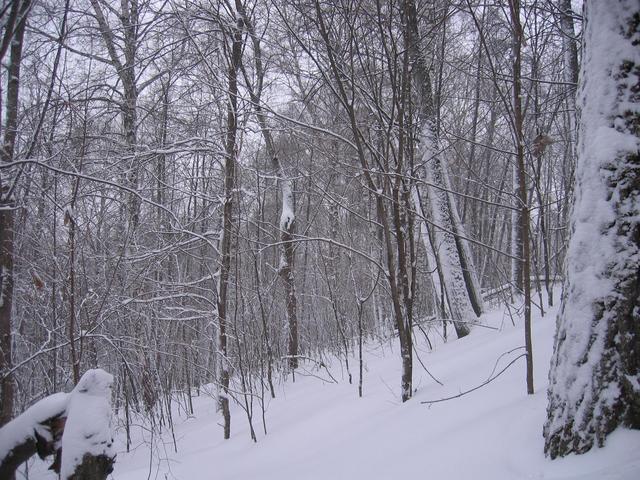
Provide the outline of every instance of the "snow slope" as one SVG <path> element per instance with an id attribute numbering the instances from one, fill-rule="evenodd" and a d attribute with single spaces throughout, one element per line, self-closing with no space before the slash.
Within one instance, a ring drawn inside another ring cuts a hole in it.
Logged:
<path id="1" fill-rule="evenodd" d="M 427 405 L 419 402 L 452 396 L 481 384 L 522 353 L 521 349 L 502 355 L 523 345 L 522 325 L 512 326 L 510 318 L 501 312 L 490 313 L 482 320 L 499 330 L 476 328 L 471 335 L 461 340 L 436 341 L 432 352 L 420 341 L 418 348 L 421 359 L 444 386 L 436 384 L 416 361 L 414 369 L 414 386 L 417 390 L 412 400 L 404 404 L 399 403 L 400 361 L 395 340 L 383 347 L 370 345 L 366 357 L 363 398 L 357 397 L 357 371 L 353 360 L 354 385 L 349 385 L 336 360 L 330 370 L 340 383 L 324 382 L 315 377 L 297 377 L 295 384 L 287 382 L 279 386 L 276 399 L 269 402 L 267 416 L 268 435 L 264 436 L 258 407 L 253 420 L 259 442 L 251 442 L 244 412 L 236 406 L 232 413 L 232 439 L 223 441 L 213 398 L 203 395 L 195 400 L 195 417 L 175 417 L 178 452 L 174 453 L 171 435 L 167 432 L 160 438 L 141 427 L 135 430 L 136 441 L 131 453 L 119 452 L 113 478 L 120 480 L 162 479 L 273 480 L 436 478 L 441 479 L 480 479 L 503 480 L 528 479 L 635 480 L 640 478 L 640 432 L 623 430 L 612 434 L 606 448 L 552 462 L 543 456 L 542 426 L 545 418 L 547 373 L 552 348 L 555 314 L 554 310 L 542 318 L 538 315 L 533 322 L 536 395 L 526 396 L 524 358 L 520 359 L 493 382 L 469 394 L 453 400 Z M 326 373 L 317 370 L 317 375 L 329 378 Z M 118 440 L 122 451 L 123 433 Z"/>

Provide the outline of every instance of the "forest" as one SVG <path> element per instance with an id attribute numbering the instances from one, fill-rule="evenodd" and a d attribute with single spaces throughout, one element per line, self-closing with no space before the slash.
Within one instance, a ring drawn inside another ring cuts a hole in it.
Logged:
<path id="1" fill-rule="evenodd" d="M 552 458 L 600 447 L 618 426 L 640 429 L 640 156 L 640 6 L 636 0 L 574 2 L 566 0 L 0 0 L 0 428 L 42 398 L 87 384 L 83 372 L 109 371 L 111 378 L 95 374 L 96 388 L 113 391 L 108 403 L 118 421 L 127 452 L 132 444 L 131 427 L 143 419 L 154 429 L 172 431 L 176 409 L 193 414 L 193 399 L 207 389 L 220 415 L 210 434 L 229 439 L 233 420 L 243 416 L 253 440 L 268 427 L 267 407 L 283 383 L 295 383 L 314 373 L 333 379 L 329 364 L 337 365 L 356 396 L 367 395 L 367 346 L 393 343 L 398 402 L 409 402 L 422 386 L 414 381 L 416 369 L 429 371 L 429 358 L 417 352 L 415 343 L 452 342 L 489 327 L 483 316 L 501 308 L 521 334 L 518 369 L 522 395 L 536 394 L 534 379 L 549 378 L 544 450 Z M 558 312 L 551 369 L 535 369 L 531 319 Z M 57 418 L 66 407 L 64 401 L 46 411 Z"/>

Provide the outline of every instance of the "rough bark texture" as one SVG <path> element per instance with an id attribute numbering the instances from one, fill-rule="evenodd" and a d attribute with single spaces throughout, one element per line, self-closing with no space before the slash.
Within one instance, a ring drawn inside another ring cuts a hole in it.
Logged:
<path id="1" fill-rule="evenodd" d="M 69 480 L 105 480 L 113 470 L 113 465 L 114 461 L 111 457 L 104 455 L 93 456 L 89 454 L 85 454 L 83 457 L 82 463 L 78 466 L 73 474 L 66 479 Z"/>
<path id="2" fill-rule="evenodd" d="M 586 3 L 584 49 L 579 91 L 580 118 L 576 194 L 572 215 L 572 235 L 567 255 L 567 272 L 550 373 L 548 419 L 544 429 L 546 454 L 554 457 L 586 452 L 595 445 L 602 446 L 608 434 L 619 426 L 640 429 L 640 223 L 640 159 L 638 155 L 640 128 L 640 6 L 633 0 L 602 2 L 595 0 Z"/>

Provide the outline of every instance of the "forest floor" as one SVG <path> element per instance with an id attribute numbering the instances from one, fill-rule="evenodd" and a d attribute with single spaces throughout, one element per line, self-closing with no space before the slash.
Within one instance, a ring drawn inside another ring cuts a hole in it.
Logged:
<path id="1" fill-rule="evenodd" d="M 363 399 L 357 396 L 357 360 L 349 359 L 354 382 L 350 385 L 343 361 L 326 362 L 329 370 L 338 383 L 332 382 L 326 370 L 308 369 L 314 376 L 297 374 L 295 384 L 290 379 L 276 386 L 276 398 L 268 402 L 265 415 L 268 435 L 264 434 L 259 402 L 254 400 L 254 426 L 259 440 L 255 444 L 250 438 L 246 414 L 236 404 L 232 411 L 232 438 L 224 442 L 214 399 L 205 393 L 194 399 L 194 416 L 177 411 L 174 418 L 177 454 L 171 433 L 153 434 L 142 426 L 134 428 L 131 453 L 124 452 L 124 430 L 117 431 L 119 450 L 113 478 L 119 480 L 169 479 L 262 480 L 314 480 L 428 478 L 443 480 L 485 479 L 498 480 L 532 479 L 633 480 L 640 478 L 640 431 L 619 430 L 610 437 L 606 446 L 583 455 L 552 461 L 544 457 L 542 427 L 545 419 L 547 376 L 552 349 L 556 310 L 552 309 L 543 318 L 536 308 L 533 323 L 535 395 L 526 395 L 524 358 L 519 359 L 500 375 L 496 375 L 523 352 L 524 334 L 521 321 L 516 317 L 514 326 L 507 312 L 494 311 L 482 317 L 483 323 L 497 330 L 476 327 L 468 337 L 444 342 L 438 334 L 430 335 L 433 349 L 429 349 L 422 334 L 417 329 L 417 350 L 422 361 L 443 386 L 434 381 L 415 358 L 413 399 L 403 405 L 400 401 L 400 362 L 396 338 L 381 346 L 372 342 L 366 346 Z M 455 399 L 431 404 L 420 403 L 457 395 L 482 384 L 491 377 L 496 379 L 481 388 Z M 31 478 L 54 478 L 37 472 L 41 469 L 32 467 Z"/>

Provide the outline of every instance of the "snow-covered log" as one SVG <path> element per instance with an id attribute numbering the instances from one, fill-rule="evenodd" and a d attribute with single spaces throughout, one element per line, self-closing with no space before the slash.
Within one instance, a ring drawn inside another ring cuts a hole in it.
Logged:
<path id="1" fill-rule="evenodd" d="M 8 423 L 0 429 L 0 479 L 12 478 L 17 468 L 23 463 L 37 453 L 43 458 L 55 452 L 59 446 L 60 438 L 64 424 L 64 420 L 69 394 L 57 393 L 42 399 L 31 406 L 23 413 Z"/>
<path id="2" fill-rule="evenodd" d="M 640 429 L 640 158 L 638 153 L 640 148 L 640 5 L 636 0 L 603 1 L 592 0 L 585 3 L 586 22 L 578 104 L 581 108 L 579 127 L 578 163 L 576 173 L 575 201 L 572 214 L 572 234 L 567 254 L 567 267 L 562 306 L 559 316 L 550 374 L 548 419 L 544 429 L 546 453 L 552 457 L 586 452 L 594 445 L 602 446 L 608 434 L 619 426 Z"/>
<path id="3" fill-rule="evenodd" d="M 112 466 L 115 456 L 112 449 L 113 443 L 111 425 L 111 389 L 114 377 L 103 370 L 95 369 L 86 372 L 72 392 L 53 394 L 37 402 L 16 418 L 0 429 L 0 479 L 11 479 L 20 465 L 37 453 L 42 459 L 56 453 L 56 458 L 51 468 L 61 474 L 61 478 L 76 480 L 86 479 L 96 480 L 105 479 L 112 470 Z"/>

